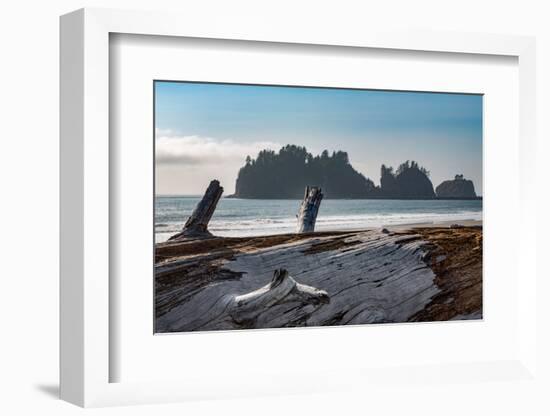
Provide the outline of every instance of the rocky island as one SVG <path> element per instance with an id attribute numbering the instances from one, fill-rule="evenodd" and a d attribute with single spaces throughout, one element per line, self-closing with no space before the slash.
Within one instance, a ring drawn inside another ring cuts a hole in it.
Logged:
<path id="1" fill-rule="evenodd" d="M 256 199 L 301 199 L 306 185 L 314 183 L 322 187 L 326 196 L 333 199 L 348 198 L 363 199 L 376 190 L 373 182 L 357 171 L 351 166 L 346 152 L 333 152 L 331 156 L 326 150 L 319 155 L 314 157 L 304 146 L 286 145 L 277 153 L 271 150 L 261 150 L 255 160 L 247 156 L 245 164 L 240 170 L 237 177 L 234 197 Z"/>
<path id="2" fill-rule="evenodd" d="M 244 166 L 239 170 L 234 193 L 230 198 L 255 199 L 300 199 L 306 186 L 312 183 L 318 184 L 324 191 L 326 198 L 333 199 L 477 199 L 472 181 L 464 179 L 462 175 L 457 175 L 453 181 L 445 181 L 434 190 L 429 171 L 414 161 L 405 161 L 394 170 L 391 166 L 381 165 L 380 186 L 375 185 L 373 181 L 354 169 L 350 162 L 347 152 L 335 151 L 331 154 L 325 149 L 320 155 L 314 156 L 304 147 L 289 144 L 283 147 L 277 152 L 270 150 L 261 150 L 255 159 L 247 156 Z"/>
<path id="3" fill-rule="evenodd" d="M 462 174 L 456 175 L 454 180 L 450 180 L 442 182 L 436 189 L 436 194 L 438 198 L 444 198 L 465 199 L 476 198 L 477 196 L 475 192 L 473 182 L 464 178 Z"/>

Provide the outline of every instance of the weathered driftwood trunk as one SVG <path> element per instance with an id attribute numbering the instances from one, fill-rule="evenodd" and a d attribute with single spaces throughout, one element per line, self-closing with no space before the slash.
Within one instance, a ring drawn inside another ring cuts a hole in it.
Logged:
<path id="1" fill-rule="evenodd" d="M 269 238 L 239 239 L 216 239 L 170 242 L 157 246 L 157 255 L 168 260 L 156 263 L 156 332 L 170 332 L 205 330 L 339 325 L 393 322 L 403 322 L 422 310 L 440 291 L 434 281 L 435 275 L 423 259 L 427 251 L 422 248 L 427 242 L 418 235 L 383 234 L 379 230 L 330 234 L 325 233 L 284 235 L 276 238 L 273 245 L 266 246 Z"/>
<path id="2" fill-rule="evenodd" d="M 307 186 L 305 192 L 298 217 L 298 222 L 297 233 L 306 233 L 314 231 L 316 219 L 323 196 L 320 187 L 311 187 Z"/>
<path id="3" fill-rule="evenodd" d="M 412 230 L 404 233 L 379 231 L 321 232 L 310 234 L 292 234 L 255 237 L 193 239 L 161 243 L 156 246 L 155 285 L 155 332 L 164 332 L 361 324 L 390 322 L 427 321 L 457 319 L 478 319 L 482 317 L 481 228 L 449 229 L 435 228 Z"/>
<path id="4" fill-rule="evenodd" d="M 218 180 L 212 180 L 209 185 L 201 201 L 198 203 L 193 212 L 186 222 L 181 232 L 169 238 L 169 240 L 177 240 L 190 237 L 197 238 L 211 237 L 212 235 L 207 228 L 210 220 L 216 208 L 218 202 L 223 192 L 223 187 L 221 187 Z"/>

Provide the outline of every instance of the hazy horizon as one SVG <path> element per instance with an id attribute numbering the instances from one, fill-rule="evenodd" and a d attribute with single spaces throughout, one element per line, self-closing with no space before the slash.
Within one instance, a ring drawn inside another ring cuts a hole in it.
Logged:
<path id="1" fill-rule="evenodd" d="M 457 173 L 473 181 L 477 195 L 482 196 L 482 95 L 315 88 L 172 82 L 155 82 L 155 105 L 156 193 L 165 196 L 178 195 L 185 196 L 202 195 L 211 179 L 218 179 L 225 189 L 224 196 L 232 194 L 239 169 L 244 165 L 246 156 L 255 158 L 260 150 L 267 149 L 277 151 L 286 144 L 305 146 L 314 156 L 326 149 L 330 152 L 340 150 L 348 153 L 351 165 L 359 172 L 379 186 L 381 164 L 396 167 L 405 160 L 414 160 L 429 170 L 434 188 L 444 180 L 453 179 Z"/>

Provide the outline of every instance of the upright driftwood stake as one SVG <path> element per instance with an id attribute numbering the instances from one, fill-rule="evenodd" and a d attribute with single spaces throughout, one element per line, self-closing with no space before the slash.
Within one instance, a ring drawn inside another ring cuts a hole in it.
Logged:
<path id="1" fill-rule="evenodd" d="M 301 205 L 298 217 L 298 226 L 297 233 L 303 233 L 312 232 L 314 231 L 316 219 L 323 195 L 320 187 L 311 187 L 307 186 L 305 192 L 304 198 Z"/>
<path id="2" fill-rule="evenodd" d="M 201 201 L 198 203 L 193 212 L 186 222 L 181 232 L 169 238 L 169 240 L 176 240 L 188 237 L 211 237 L 212 235 L 207 228 L 210 220 L 216 208 L 218 202 L 223 192 L 223 187 L 221 187 L 218 180 L 212 180 L 209 185 Z"/>

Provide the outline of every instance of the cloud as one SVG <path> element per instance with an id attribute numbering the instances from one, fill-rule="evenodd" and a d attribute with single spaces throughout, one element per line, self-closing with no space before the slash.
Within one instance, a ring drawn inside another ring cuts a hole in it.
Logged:
<path id="1" fill-rule="evenodd" d="M 222 163 L 236 163 L 243 164 L 247 154 L 254 158 L 260 150 L 267 149 L 277 150 L 282 146 L 278 143 L 267 141 L 245 142 L 239 142 L 229 139 L 221 140 L 213 138 L 197 136 L 181 136 L 173 135 L 171 131 L 157 130 L 157 134 L 155 147 L 156 161 L 159 164 L 170 165 L 214 165 Z"/>
<path id="2" fill-rule="evenodd" d="M 178 135 L 173 131 L 174 130 L 168 129 L 155 128 L 155 137 L 173 137 Z"/>

